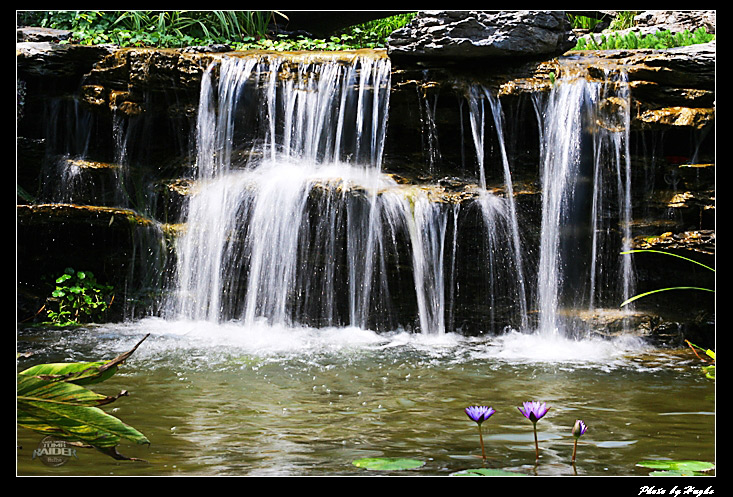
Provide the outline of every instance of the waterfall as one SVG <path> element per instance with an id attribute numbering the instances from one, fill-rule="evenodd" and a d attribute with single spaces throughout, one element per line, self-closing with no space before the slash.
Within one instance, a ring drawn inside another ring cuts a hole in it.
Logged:
<path id="1" fill-rule="evenodd" d="M 567 75 L 557 81 L 545 104 L 536 102 L 541 131 L 542 226 L 537 285 L 538 289 L 539 333 L 554 335 L 566 331 L 571 326 L 560 321 L 560 310 L 566 307 L 592 310 L 610 299 L 616 305 L 629 296 L 633 286 L 632 257 L 618 255 L 630 245 L 631 208 L 629 134 L 630 123 L 628 83 L 624 71 L 609 71 L 603 81 L 592 81 L 577 72 L 569 71 Z"/>
<path id="2" fill-rule="evenodd" d="M 479 177 L 479 195 L 477 201 L 482 212 L 487 231 L 486 235 L 488 246 L 487 257 L 489 261 L 488 267 L 491 272 L 495 266 L 493 259 L 496 252 L 500 250 L 501 244 L 508 240 L 511 246 L 512 256 L 508 258 L 514 271 L 509 277 L 517 284 L 515 299 L 519 307 L 520 327 L 526 330 L 528 326 L 528 313 L 522 251 L 512 177 L 504 140 L 503 112 L 500 101 L 492 95 L 488 89 L 480 85 L 474 84 L 469 87 L 467 96 L 471 129 L 476 154 Z M 486 101 L 488 100 L 499 146 L 504 183 L 505 198 L 501 199 L 487 190 L 485 154 Z M 490 276 L 491 288 L 495 277 Z M 495 306 L 491 303 L 492 313 Z M 488 298 L 493 298 L 493 292 Z"/>
<path id="3" fill-rule="evenodd" d="M 463 206 L 436 201 L 427 188 L 399 184 L 381 170 L 390 88 L 389 58 L 369 56 L 310 58 L 259 56 L 223 57 L 212 63 L 203 76 L 198 112 L 193 191 L 185 209 L 186 227 L 177 244 L 177 274 L 168 313 L 179 318 L 210 321 L 237 320 L 249 324 L 262 320 L 283 325 L 346 326 L 389 330 L 410 325 L 425 333 L 442 333 L 454 327 L 457 281 L 459 218 Z M 565 306 L 593 309 L 613 295 L 629 296 L 633 277 L 630 258 L 618 255 L 630 241 L 630 166 L 628 160 L 628 85 L 622 72 L 611 72 L 603 82 L 568 76 L 559 80 L 545 102 L 534 100 L 541 135 L 542 219 L 537 276 L 537 330 L 553 334 L 563 327 L 558 317 Z M 479 185 L 472 203 L 483 224 L 482 251 L 475 265 L 487 280 L 483 305 L 488 309 L 484 328 L 495 332 L 494 323 L 511 321 L 522 330 L 531 330 L 524 255 L 510 162 L 505 146 L 503 109 L 498 98 L 482 85 L 471 85 L 466 95 L 470 128 L 475 150 Z M 487 125 L 495 131 L 498 155 L 495 165 L 485 157 Z M 502 184 L 488 186 L 487 173 L 495 167 Z"/>
<path id="4" fill-rule="evenodd" d="M 391 65 L 386 57 L 296 61 L 272 56 L 227 57 L 210 65 L 202 81 L 197 128 L 196 189 L 186 208 L 187 230 L 179 242 L 175 298 L 169 307 L 175 315 L 204 320 L 240 319 L 249 324 L 260 319 L 283 324 L 306 321 L 327 325 L 367 326 L 372 309 L 388 306 L 388 287 L 383 264 L 394 238 L 388 236 L 395 217 L 390 215 L 379 191 L 396 183 L 380 173 L 388 104 Z"/>

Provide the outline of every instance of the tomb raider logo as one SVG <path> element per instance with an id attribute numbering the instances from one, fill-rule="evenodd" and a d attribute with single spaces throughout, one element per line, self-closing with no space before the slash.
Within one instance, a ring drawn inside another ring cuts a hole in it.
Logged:
<path id="1" fill-rule="evenodd" d="M 32 459 L 40 459 L 45 465 L 53 467 L 63 466 L 71 457 L 78 458 L 75 447 L 69 445 L 66 441 L 57 439 L 51 436 L 47 436 L 41 440 L 38 446 L 33 452 Z"/>

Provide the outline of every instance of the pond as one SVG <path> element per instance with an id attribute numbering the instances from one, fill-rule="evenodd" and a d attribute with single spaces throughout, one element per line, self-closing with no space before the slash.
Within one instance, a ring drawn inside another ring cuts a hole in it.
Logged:
<path id="1" fill-rule="evenodd" d="M 134 346 L 147 332 L 151 334 L 114 377 L 93 389 L 109 396 L 126 389 L 130 393 L 104 409 L 144 433 L 152 444 L 138 446 L 123 440 L 119 452 L 145 461 L 119 461 L 85 448 L 59 467 L 49 467 L 31 456 L 42 436 L 23 429 L 18 430 L 17 475 L 222 476 L 438 476 L 483 466 L 477 426 L 463 411 L 469 405 L 491 405 L 497 412 L 482 425 L 487 456 L 486 467 L 538 476 L 647 476 L 651 470 L 635 466 L 640 460 L 661 459 L 715 461 L 715 383 L 700 372 L 701 361 L 689 350 L 657 349 L 636 338 L 574 340 L 517 333 L 469 338 L 458 334 L 376 333 L 356 328 L 282 328 L 265 325 L 218 324 L 151 319 L 68 330 L 20 330 L 17 351 L 33 354 L 17 362 L 19 371 L 38 363 L 110 359 Z M 353 460 L 371 457 L 415 458 L 425 463 L 417 469 L 383 472 L 356 467 Z M 516 409 L 526 400 L 545 401 L 551 409 L 537 424 L 540 456 L 536 462 L 532 424 Z M 589 429 L 579 440 L 576 464 L 571 463 L 573 444 L 571 429 L 576 419 L 583 419 Z"/>

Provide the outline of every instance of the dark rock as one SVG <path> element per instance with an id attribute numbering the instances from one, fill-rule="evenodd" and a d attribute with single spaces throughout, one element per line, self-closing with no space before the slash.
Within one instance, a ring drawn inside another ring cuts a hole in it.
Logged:
<path id="1" fill-rule="evenodd" d="M 57 42 L 71 39 L 72 31 L 38 27 L 22 27 L 17 29 L 17 42 Z"/>
<path id="2" fill-rule="evenodd" d="M 388 39 L 388 51 L 391 57 L 460 59 L 522 57 L 533 58 L 559 56 L 576 44 L 564 11 L 502 11 L 496 12 L 474 11 L 421 11 L 410 24 L 393 32 Z"/>
<path id="3" fill-rule="evenodd" d="M 18 72 L 30 76 L 55 77 L 68 77 L 86 73 L 103 58 L 117 50 L 117 47 L 107 45 L 87 46 L 83 45 L 63 44 L 48 42 L 21 42 L 16 44 L 16 59 Z"/>

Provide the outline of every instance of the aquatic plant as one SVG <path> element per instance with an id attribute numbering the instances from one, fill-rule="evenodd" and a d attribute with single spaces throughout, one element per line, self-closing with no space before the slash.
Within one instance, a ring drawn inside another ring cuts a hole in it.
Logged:
<path id="1" fill-rule="evenodd" d="M 711 349 L 705 349 L 699 346 L 692 343 L 688 340 L 684 340 L 690 347 L 699 359 L 704 360 L 697 352 L 698 350 L 702 352 L 712 360 L 713 364 L 707 366 L 703 366 L 702 369 L 707 378 L 715 380 L 715 351 Z"/>
<path id="2" fill-rule="evenodd" d="M 468 417 L 477 423 L 479 432 L 480 442 L 482 453 L 482 458 L 485 462 L 486 458 L 481 426 L 483 422 L 492 416 L 496 411 L 492 407 L 486 406 L 470 406 L 465 409 L 465 411 Z"/>
<path id="3" fill-rule="evenodd" d="M 539 451 L 537 433 L 536 424 L 550 409 L 545 402 L 533 401 L 523 402 L 523 407 L 518 407 L 519 411 L 529 420 L 531 421 L 533 425 L 536 454 L 536 458 L 539 459 Z"/>
<path id="4" fill-rule="evenodd" d="M 647 468 L 655 470 L 650 473 L 650 476 L 697 476 L 701 475 L 705 472 L 715 469 L 715 465 L 709 462 L 692 460 L 645 460 L 637 463 L 636 466 Z"/>
<path id="5" fill-rule="evenodd" d="M 414 469 L 425 465 L 424 461 L 414 459 L 402 458 L 363 458 L 352 461 L 352 464 L 357 467 L 371 470 L 386 471 L 392 471 Z"/>
<path id="6" fill-rule="evenodd" d="M 576 459 L 577 447 L 578 439 L 586 432 L 587 428 L 586 424 L 581 420 L 576 420 L 571 432 L 574 438 L 574 445 L 572 457 L 572 462 L 574 463 Z"/>
<path id="7" fill-rule="evenodd" d="M 640 298 L 653 294 L 666 291 L 677 290 L 695 290 L 711 292 L 716 292 L 713 289 L 701 287 L 677 286 L 673 287 L 667 287 L 646 292 L 636 295 L 626 300 L 620 304 L 621 308 Z M 630 250 L 621 252 L 621 255 L 636 253 L 656 253 L 679 258 L 701 266 L 715 273 L 715 269 L 692 259 L 673 253 L 649 249 L 640 249 L 638 250 Z"/>
<path id="8" fill-rule="evenodd" d="M 17 425 L 39 433 L 68 442 L 92 447 L 118 460 L 137 460 L 118 453 L 117 447 L 122 437 L 139 444 L 150 444 L 149 440 L 139 431 L 100 409 L 99 406 L 109 404 L 128 394 L 125 390 L 114 396 L 106 396 L 93 392 L 84 386 L 102 382 L 116 373 L 119 365 L 129 358 L 132 354 L 149 335 L 147 335 L 130 350 L 109 361 L 39 364 L 17 374 Z"/>

